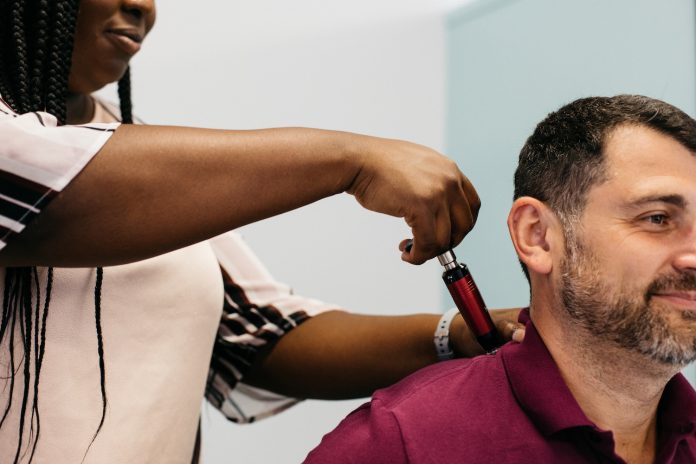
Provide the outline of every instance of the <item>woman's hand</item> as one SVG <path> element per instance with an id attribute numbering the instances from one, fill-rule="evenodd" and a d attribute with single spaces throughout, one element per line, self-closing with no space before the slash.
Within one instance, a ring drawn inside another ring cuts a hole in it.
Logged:
<path id="1" fill-rule="evenodd" d="M 479 345 L 471 331 L 461 316 L 457 315 L 453 320 L 450 329 L 450 342 L 457 357 L 470 357 L 485 353 L 483 348 Z M 525 333 L 525 326 L 517 321 L 521 308 L 514 308 L 512 309 L 502 309 L 490 311 L 491 316 L 502 339 L 506 342 L 511 341 L 519 343 L 523 341 Z"/>
<path id="2" fill-rule="evenodd" d="M 352 149 L 359 154 L 360 165 L 357 173 L 347 189 L 348 193 L 353 194 L 361 205 L 368 209 L 398 217 L 403 217 L 413 232 L 413 246 L 410 251 L 404 249 L 405 241 L 400 244 L 403 260 L 415 264 L 420 264 L 457 245 L 472 228 L 476 220 L 480 206 L 480 200 L 472 184 L 458 168 L 455 162 L 424 146 L 402 141 L 361 136 L 356 138 Z"/>

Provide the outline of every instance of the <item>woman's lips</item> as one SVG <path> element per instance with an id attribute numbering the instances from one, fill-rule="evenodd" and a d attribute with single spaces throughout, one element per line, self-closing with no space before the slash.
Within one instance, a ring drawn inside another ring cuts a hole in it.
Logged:
<path id="1" fill-rule="evenodd" d="M 137 35 L 131 32 L 114 30 L 106 31 L 106 35 L 112 43 L 125 53 L 131 56 L 135 55 L 140 50 L 142 39 Z"/>

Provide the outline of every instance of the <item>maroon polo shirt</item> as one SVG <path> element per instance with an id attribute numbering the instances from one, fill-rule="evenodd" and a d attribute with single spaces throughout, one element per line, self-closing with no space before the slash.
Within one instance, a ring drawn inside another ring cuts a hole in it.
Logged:
<path id="1" fill-rule="evenodd" d="M 484 463 L 563 463 L 625 463 L 615 452 L 612 432 L 598 429 L 584 414 L 564 382 L 557 367 L 525 311 L 519 319 L 527 324 L 524 343 L 505 345 L 497 354 L 440 363 L 421 370 L 393 386 L 376 392 L 371 402 L 363 405 L 343 420 L 335 430 L 325 436 L 319 446 L 308 455 L 305 462 L 311 464 L 353 463 L 357 464 Z M 665 388 L 658 410 L 658 449 L 656 463 L 696 464 L 696 393 L 681 374 L 672 378 Z"/>

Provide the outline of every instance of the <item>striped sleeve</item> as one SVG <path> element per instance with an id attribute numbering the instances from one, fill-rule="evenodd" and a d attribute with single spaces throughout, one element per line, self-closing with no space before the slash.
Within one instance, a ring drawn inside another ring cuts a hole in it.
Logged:
<path id="1" fill-rule="evenodd" d="M 314 315 L 324 311 L 341 308 L 320 301 L 295 295 L 289 287 L 274 280 L 268 271 L 236 232 L 229 232 L 211 241 L 222 271 L 225 291 L 222 316 L 213 351 L 206 389 L 206 399 L 230 420 L 239 423 L 249 423 L 279 412 L 295 404 L 300 400 L 283 396 L 244 384 L 242 378 L 254 361 L 259 349 L 275 341 Z"/>
<path id="2" fill-rule="evenodd" d="M 0 97 L 0 249 L 4 248 L 8 240 L 14 235 L 20 233 L 26 226 L 78 174 L 106 142 L 118 126 L 118 123 L 106 124 L 90 124 L 78 126 L 58 126 L 56 118 L 47 113 L 35 112 L 18 115 Z"/>

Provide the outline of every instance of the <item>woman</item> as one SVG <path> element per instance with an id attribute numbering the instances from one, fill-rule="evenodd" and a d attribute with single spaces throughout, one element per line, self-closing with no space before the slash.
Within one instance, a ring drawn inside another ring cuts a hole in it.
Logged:
<path id="1" fill-rule="evenodd" d="M 462 240 L 475 221 L 479 202 L 473 187 L 451 161 L 420 145 L 345 133 L 297 128 L 254 131 L 226 131 L 118 124 L 115 111 L 89 94 L 118 79 L 123 122 L 131 122 L 128 64 L 156 20 L 153 0 L 14 0 L 1 3 L 0 108 L 0 242 L 0 264 L 5 272 L 0 361 L 8 369 L 0 399 L 6 404 L 0 425 L 0 462 L 191 462 L 202 394 L 232 420 L 251 420 L 267 411 L 245 412 L 237 394 L 259 397 L 248 384 L 290 396 L 332 398 L 363 396 L 437 359 L 432 341 L 439 314 L 396 317 L 357 316 L 311 299 L 291 295 L 287 288 L 273 281 L 251 253 L 229 230 L 347 190 L 366 208 L 404 218 L 413 229 L 414 248 L 401 256 L 406 262 L 421 263 Z M 477 351 L 460 317 L 451 326 L 453 349 L 458 356 Z M 266 402 L 277 411 L 293 401 L 265 395 Z M 504 324 L 508 339 L 514 327 Z"/>

